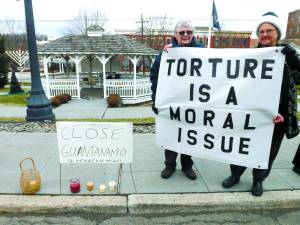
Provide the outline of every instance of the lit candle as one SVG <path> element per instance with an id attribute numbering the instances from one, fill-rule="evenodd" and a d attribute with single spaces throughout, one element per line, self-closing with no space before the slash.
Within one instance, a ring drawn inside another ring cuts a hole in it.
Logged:
<path id="1" fill-rule="evenodd" d="M 31 180 L 29 183 L 29 184 L 31 188 L 35 188 L 38 184 L 39 183 L 35 180 Z"/>
<path id="2" fill-rule="evenodd" d="M 111 181 L 110 183 L 109 181 L 109 187 L 111 192 L 115 192 L 116 190 L 116 182 L 115 181 Z"/>
<path id="3" fill-rule="evenodd" d="M 99 191 L 100 193 L 104 193 L 106 188 L 107 187 L 103 184 L 102 183 L 99 187 Z"/>
<path id="4" fill-rule="evenodd" d="M 80 190 L 80 183 L 78 178 L 72 178 L 70 181 L 70 189 L 72 193 L 78 193 Z"/>
<path id="5" fill-rule="evenodd" d="M 90 182 L 87 182 L 86 186 L 87 184 L 87 190 L 91 192 L 92 190 L 93 192 L 94 187 L 94 183 L 92 181 L 88 181 Z"/>

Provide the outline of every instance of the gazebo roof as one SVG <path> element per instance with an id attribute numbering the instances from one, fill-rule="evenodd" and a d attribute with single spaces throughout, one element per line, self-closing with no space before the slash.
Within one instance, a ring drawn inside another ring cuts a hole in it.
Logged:
<path id="1" fill-rule="evenodd" d="M 76 35 L 68 35 L 47 43 L 38 49 L 38 53 L 42 55 L 45 54 L 55 54 L 53 55 L 62 54 L 85 55 L 89 54 L 100 55 L 142 55 L 153 56 L 158 54 L 158 51 L 148 47 L 134 40 L 129 40 L 126 36 L 122 35 L 108 35 L 104 34 L 100 36 Z"/>

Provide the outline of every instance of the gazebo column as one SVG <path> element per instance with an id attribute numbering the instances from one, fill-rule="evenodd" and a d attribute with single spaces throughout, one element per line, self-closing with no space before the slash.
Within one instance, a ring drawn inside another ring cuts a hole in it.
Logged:
<path id="1" fill-rule="evenodd" d="M 76 81 L 77 85 L 78 99 L 80 99 L 80 89 L 79 74 L 79 64 L 80 64 L 83 57 L 76 56 L 73 58 L 74 57 L 70 58 L 74 61 L 76 70 Z"/>
<path id="2" fill-rule="evenodd" d="M 129 57 L 130 60 L 133 64 L 134 80 L 134 99 L 138 98 L 137 97 L 136 90 L 137 82 L 136 73 L 136 69 L 137 63 L 139 59 L 139 57 L 135 56 L 133 58 Z"/>
<path id="3" fill-rule="evenodd" d="M 59 72 L 61 73 L 65 72 L 63 70 L 63 63 L 60 62 L 59 65 Z"/>
<path id="4" fill-rule="evenodd" d="M 50 61 L 49 57 L 44 56 L 42 59 L 43 61 L 44 70 L 44 74 L 46 78 L 46 94 L 49 99 L 50 96 L 50 90 L 49 81 L 48 66 L 49 61 Z"/>
<path id="5" fill-rule="evenodd" d="M 105 55 L 104 55 L 100 57 L 98 56 L 95 57 L 102 63 L 103 70 L 102 68 L 103 74 L 103 90 L 104 98 L 105 100 L 107 96 L 106 93 L 106 88 L 107 90 L 106 83 L 106 77 L 105 66 L 107 62 L 108 62 L 111 57 L 107 57 L 106 59 Z"/>

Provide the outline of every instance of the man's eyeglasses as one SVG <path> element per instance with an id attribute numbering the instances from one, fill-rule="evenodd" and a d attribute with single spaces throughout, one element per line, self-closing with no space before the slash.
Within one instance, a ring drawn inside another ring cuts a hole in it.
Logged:
<path id="1" fill-rule="evenodd" d="M 259 33 L 260 36 L 264 35 L 266 33 L 268 35 L 272 34 L 275 30 L 273 29 L 269 29 L 265 30 L 260 30 Z"/>
<path id="2" fill-rule="evenodd" d="M 180 31 L 177 33 L 181 36 L 184 36 L 185 34 L 190 35 L 194 34 L 193 33 L 193 31 L 189 30 L 185 31 Z"/>

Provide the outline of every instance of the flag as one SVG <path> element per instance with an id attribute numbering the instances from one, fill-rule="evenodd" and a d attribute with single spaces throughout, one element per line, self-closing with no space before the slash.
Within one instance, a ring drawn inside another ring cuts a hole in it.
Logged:
<path id="1" fill-rule="evenodd" d="M 214 0 L 213 0 L 212 15 L 212 27 L 220 31 L 221 30 L 218 18 L 218 16 Z"/>

